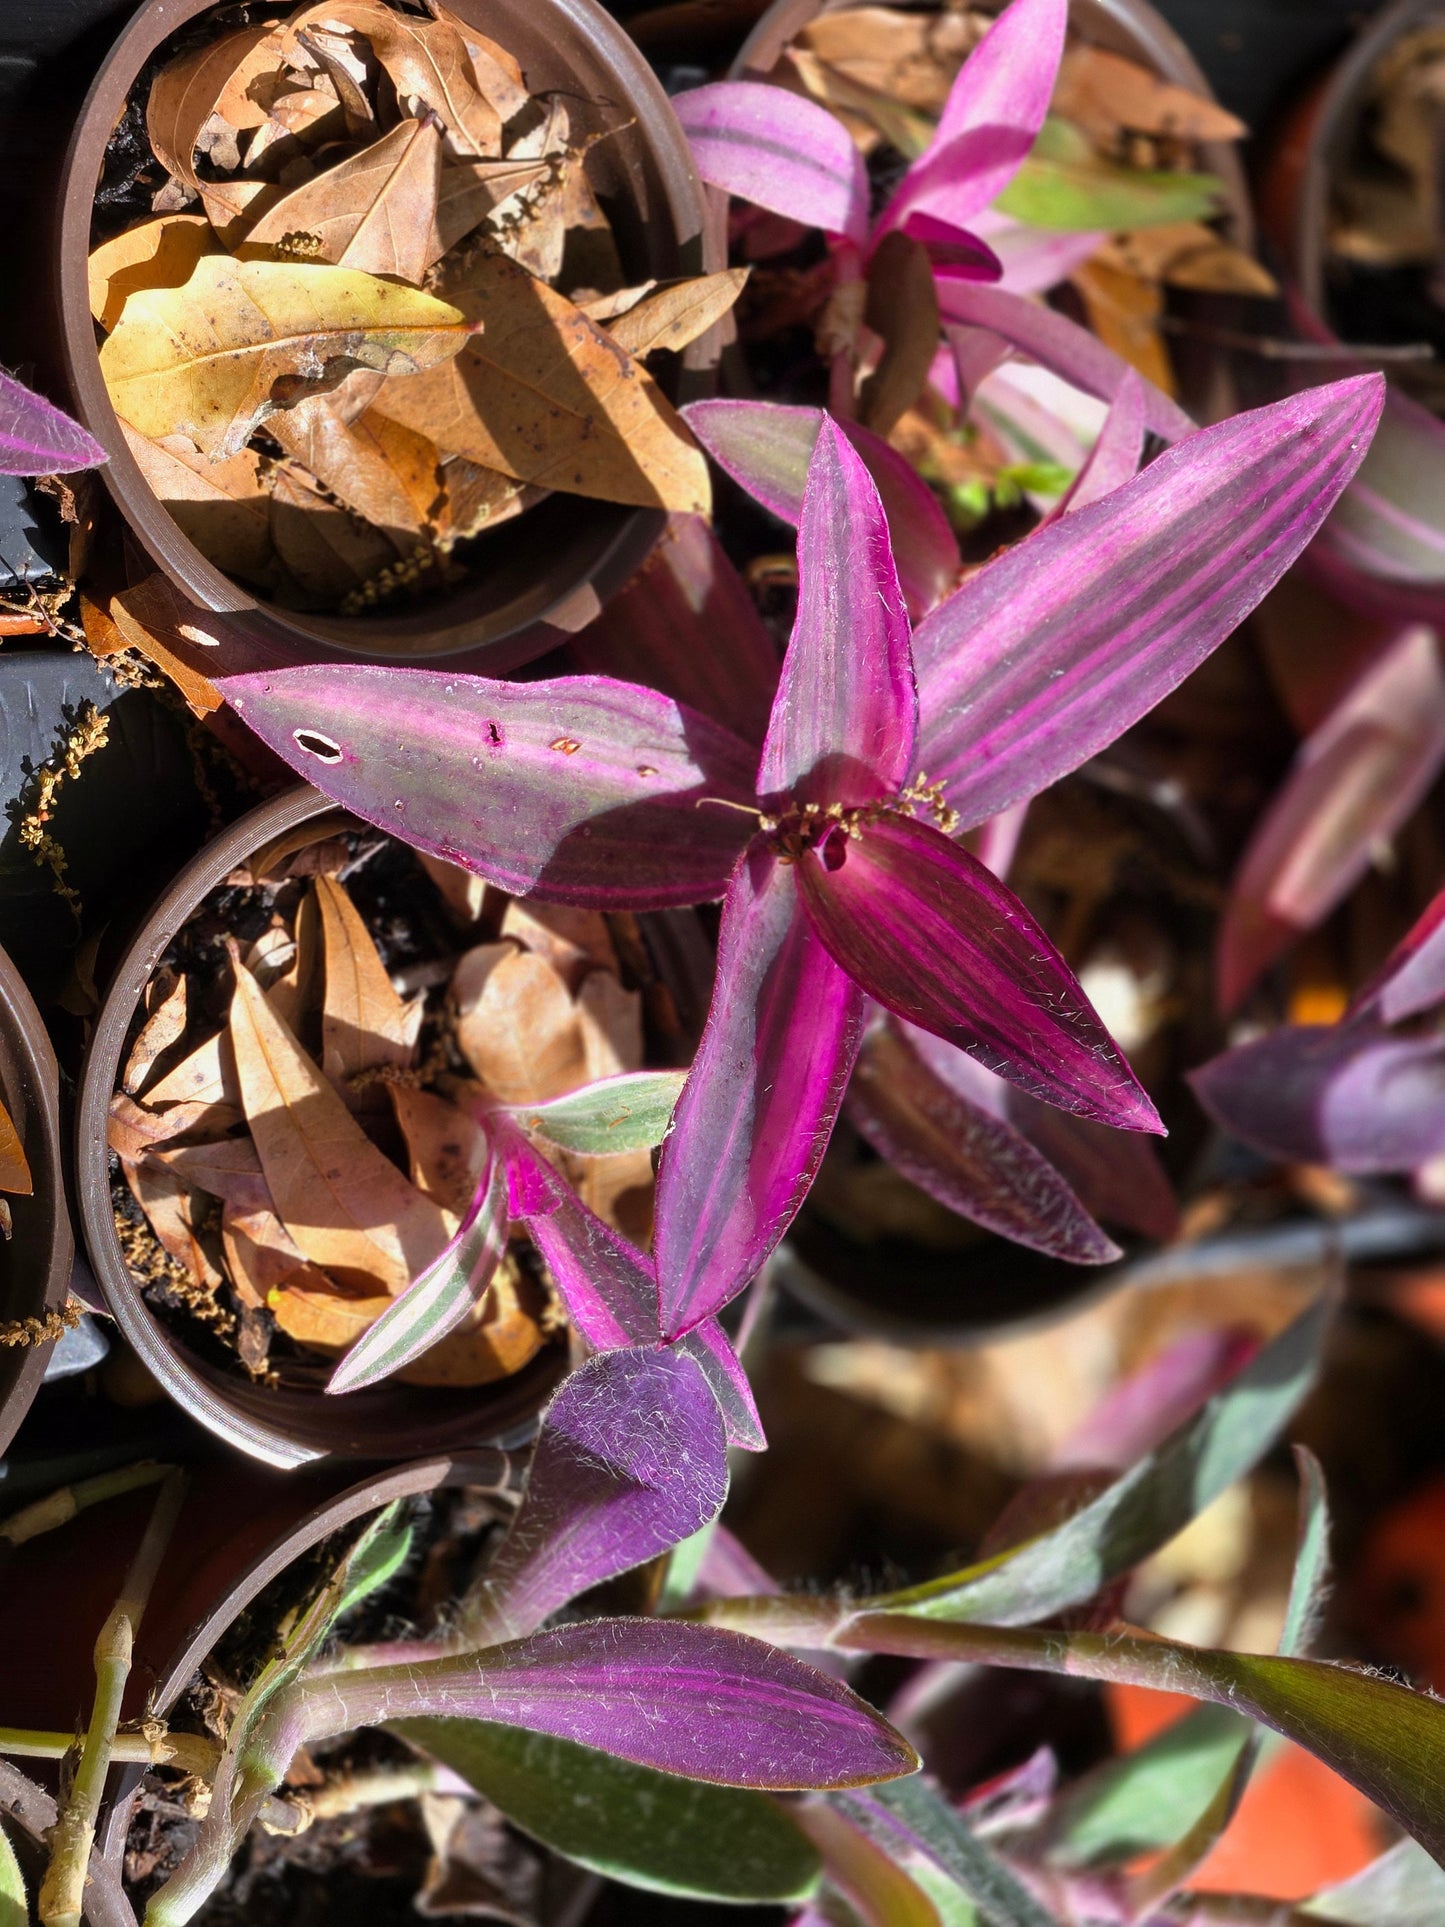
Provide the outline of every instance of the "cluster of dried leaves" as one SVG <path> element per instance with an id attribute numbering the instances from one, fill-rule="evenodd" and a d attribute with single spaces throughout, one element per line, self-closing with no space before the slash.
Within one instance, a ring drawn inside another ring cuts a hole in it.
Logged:
<path id="1" fill-rule="evenodd" d="M 705 460 L 643 362 L 688 346 L 730 308 L 744 277 L 736 273 L 630 286 L 565 102 L 532 94 L 513 56 L 433 1 L 426 16 L 377 0 L 319 0 L 280 22 L 228 31 L 177 57 L 154 77 L 145 107 L 149 144 L 168 176 L 147 218 L 94 248 L 89 283 L 107 387 L 143 476 L 185 532 L 216 565 L 291 607 L 357 612 L 458 576 L 468 543 L 555 489 L 626 504 L 704 511 L 710 498 Z"/>
<path id="2" fill-rule="evenodd" d="M 0 1102 L 0 1194 L 32 1196 L 34 1187 L 32 1174 L 19 1133 L 7 1109 Z M 8 1239 L 13 1231 L 10 1208 L 5 1195 L 0 1195 L 0 1237 Z"/>
<path id="3" fill-rule="evenodd" d="M 450 1240 L 467 1209 L 488 1155 L 474 1103 L 539 1104 L 590 1080 L 642 1067 L 642 998 L 621 983 L 619 955 L 601 915 L 516 903 L 431 859 L 425 872 L 402 846 L 331 814 L 264 847 L 196 912 L 150 987 L 111 1112 L 110 1141 L 127 1189 L 117 1189 L 117 1225 L 131 1270 L 163 1301 L 184 1306 L 232 1345 L 252 1375 L 313 1387 L 324 1375 L 314 1355 L 345 1350 Z M 536 1252 L 517 1240 L 470 1321 L 398 1376 L 415 1384 L 478 1385 L 518 1372 L 561 1327 L 563 1315 Z M 650 1230 L 653 1173 L 647 1153 L 568 1160 L 567 1173 L 591 1207 L 637 1237 Z M 371 925 L 394 954 L 410 996 L 398 990 Z M 277 1331 L 296 1343 L 272 1351 Z"/>
<path id="4" fill-rule="evenodd" d="M 1211 225 L 1219 203 L 1219 182 L 1198 171 L 1202 146 L 1243 137 L 1245 125 L 1216 104 L 1075 36 L 1065 54 L 1049 117 L 1029 157 L 993 209 L 1002 222 L 1057 235 L 1096 234 L 1099 244 L 1066 272 L 1096 335 L 1168 393 L 1175 384 L 1163 330 L 1167 287 L 1266 296 L 1276 289 L 1265 269 Z M 805 91 L 840 117 L 874 168 L 915 160 L 928 145 L 958 69 L 991 24 L 991 16 L 952 6 L 919 14 L 875 4 L 822 13 L 801 30 L 770 79 Z M 908 387 L 893 371 L 928 368 L 937 342 L 938 308 L 923 252 L 900 235 L 888 237 L 872 258 L 862 315 L 824 314 L 819 347 L 833 353 L 840 328 L 871 331 L 874 372 L 860 398 L 860 418 L 879 433 L 891 434 Z M 762 217 L 751 250 L 765 255 L 782 236 L 773 217 Z M 749 301 L 754 316 L 778 295 L 762 273 Z"/>

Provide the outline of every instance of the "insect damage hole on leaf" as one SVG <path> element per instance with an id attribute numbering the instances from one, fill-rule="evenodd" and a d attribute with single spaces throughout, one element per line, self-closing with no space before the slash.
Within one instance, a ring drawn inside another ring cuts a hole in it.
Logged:
<path id="1" fill-rule="evenodd" d="M 299 729 L 293 732 L 293 739 L 302 751 L 324 763 L 333 764 L 342 761 L 343 752 L 340 745 L 330 738 L 315 730 Z"/>

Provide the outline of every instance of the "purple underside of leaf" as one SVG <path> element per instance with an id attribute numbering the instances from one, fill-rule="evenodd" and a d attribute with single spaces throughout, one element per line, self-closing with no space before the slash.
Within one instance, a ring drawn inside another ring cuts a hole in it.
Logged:
<path id="1" fill-rule="evenodd" d="M 848 1116 L 865 1138 L 894 1168 L 940 1203 L 992 1231 L 1055 1257 L 1077 1263 L 1104 1263 L 1121 1254 L 1089 1216 L 1059 1173 L 1021 1136 L 999 1117 L 973 1104 L 939 1079 L 891 1022 L 873 1027 L 864 1042 L 849 1090 Z"/>
<path id="2" fill-rule="evenodd" d="M 1445 1150 L 1445 1040 L 1430 1037 L 1398 1038 L 1364 1018 L 1332 1027 L 1290 1026 L 1226 1053 L 1192 1073 L 1189 1081 L 1207 1112 L 1230 1133 L 1268 1155 L 1291 1161 L 1329 1164 L 1342 1171 L 1363 1175 L 1413 1170 Z"/>
<path id="3" fill-rule="evenodd" d="M 642 1253 L 587 1208 L 557 1170 L 505 1118 L 498 1116 L 490 1124 L 505 1162 L 511 1216 L 523 1224 L 546 1262 L 573 1322 L 589 1344 L 600 1351 L 656 1343 L 660 1337 L 657 1292 L 650 1265 Z"/>
<path id="4" fill-rule="evenodd" d="M 1219 999 L 1224 1011 L 1233 1010 L 1258 975 L 1300 931 L 1315 927 L 1365 874 L 1377 849 L 1397 832 L 1426 794 L 1445 759 L 1445 669 L 1433 631 L 1417 628 L 1405 632 L 1357 684 L 1306 744 L 1255 832 L 1234 883 L 1218 940 Z"/>
<path id="5" fill-rule="evenodd" d="M 1424 1011 L 1445 998 L 1445 890 L 1440 891 L 1391 955 L 1374 980 L 1355 1001 L 1356 1010 L 1375 1005 L 1383 1022 L 1394 1023 Z"/>
<path id="6" fill-rule="evenodd" d="M 924 246 L 936 276 L 995 282 L 1001 278 L 1004 268 L 994 251 L 977 235 L 928 213 L 918 212 L 908 215 L 901 225 L 904 233 Z"/>
<path id="7" fill-rule="evenodd" d="M 1132 369 L 1119 388 L 1095 444 L 1050 521 L 1063 514 L 1082 509 L 1132 480 L 1139 467 L 1146 436 L 1144 383 Z"/>
<path id="8" fill-rule="evenodd" d="M 823 419 L 823 410 L 741 400 L 708 400 L 690 404 L 682 411 L 694 434 L 714 460 L 751 495 L 774 514 L 796 527 L 801 518 L 807 473 Z M 953 588 L 961 567 L 958 545 L 936 496 L 905 458 L 884 440 L 856 422 L 839 425 L 869 469 L 883 502 L 899 578 L 911 613 L 917 620 Z"/>
<path id="9" fill-rule="evenodd" d="M 706 1524 L 721 1509 L 728 1488 L 724 1425 L 712 1391 L 694 1360 L 670 1350 L 622 1350 L 596 1355 L 563 1383 L 544 1418 L 521 1509 L 487 1572 L 481 1617 L 491 1640 L 528 1635 L 575 1596 L 670 1549 Z"/>
<path id="10" fill-rule="evenodd" d="M 296 771 L 339 804 L 412 845 L 473 871 L 508 892 L 603 909 L 662 908 L 720 897 L 747 831 L 745 818 L 706 799 L 752 803 L 754 753 L 722 726 L 655 691 L 593 675 L 517 684 L 462 674 L 362 665 L 320 664 L 224 680 L 223 692 L 247 724 Z"/>
<path id="11" fill-rule="evenodd" d="M 721 1413 L 729 1444 L 745 1451 L 765 1451 L 766 1440 L 749 1381 L 731 1341 L 716 1319 L 708 1319 L 673 1342 L 673 1349 L 692 1357 L 707 1381 Z"/>
<path id="12" fill-rule="evenodd" d="M 908 628 L 881 500 L 865 465 L 831 419 L 825 415 L 809 466 L 798 542 L 798 607 L 758 771 L 758 791 L 766 799 L 859 803 L 894 795 L 908 777 L 918 716 Z"/>
<path id="13" fill-rule="evenodd" d="M 690 1624 L 614 1619 L 568 1625 L 468 1657 L 324 1678 L 305 1689 L 304 1731 L 312 1741 L 363 1723 L 414 1717 L 471 1717 L 500 1722 L 588 1745 L 643 1766 L 717 1784 L 787 1791 L 864 1784 L 913 1772 L 919 1763 L 910 1745 L 850 1690 L 780 1650 L 741 1634 Z"/>
<path id="14" fill-rule="evenodd" d="M 930 825 L 889 813 L 866 825 L 855 840 L 838 831 L 796 866 L 801 895 L 821 938 L 844 969 L 887 1009 L 962 1048 L 1005 1078 L 1050 1104 L 1129 1129 L 1162 1130 L 1156 1112 L 1053 944 L 1015 896 L 962 847 Z"/>
<path id="15" fill-rule="evenodd" d="M 798 900 L 794 868 L 781 863 L 758 840 L 739 864 L 724 904 L 716 980 L 707 1024 L 662 1153 L 658 1177 L 655 1244 L 664 1337 L 671 1339 L 714 1314 L 755 1274 L 793 1219 L 815 1175 L 836 1119 L 860 1040 L 863 995 L 828 953 Z"/>
<path id="16" fill-rule="evenodd" d="M 1049 785 L 1107 746 L 1176 687 L 1250 612 L 1305 545 L 1359 461 L 1379 405 L 1382 382 L 1367 376 L 1323 388 L 1226 421 L 1167 451 L 1130 482 L 1093 504 L 1040 529 L 986 566 L 919 626 L 914 641 L 920 700 L 919 763 L 940 781 L 967 828 Z"/>
<path id="17" fill-rule="evenodd" d="M 414 1279 L 405 1290 L 348 1351 L 325 1388 L 333 1394 L 355 1391 L 376 1383 L 408 1365 L 462 1322 L 483 1297 L 506 1246 L 508 1232 L 507 1187 L 499 1159 L 490 1157 L 470 1207 L 457 1232 L 440 1256 Z"/>
<path id="18" fill-rule="evenodd" d="M 1059 231 L 1025 226 L 997 210 L 984 210 L 971 225 L 999 259 L 1003 272 L 1000 286 L 1016 296 L 1043 293 L 1066 280 L 1105 243 L 1109 236 L 1100 232 Z"/>
<path id="19" fill-rule="evenodd" d="M 762 743 L 778 676 L 778 651 L 749 592 L 704 517 L 678 514 L 670 517 L 667 534 L 645 567 L 608 603 L 600 616 L 568 641 L 569 654 L 581 672 L 619 677 L 650 687 L 715 720 L 749 743 Z"/>
<path id="20" fill-rule="evenodd" d="M 72 471 L 102 465 L 110 459 L 104 447 L 59 408 L 0 370 L 0 473 L 29 476 Z"/>
<path id="21" fill-rule="evenodd" d="M 1082 327 L 1038 301 L 1009 291 L 967 281 L 940 281 L 938 293 L 942 319 L 989 331 L 1007 341 L 1010 346 L 1085 392 L 1111 403 L 1128 375 L 1134 372 L 1130 364 Z M 1153 384 L 1145 381 L 1146 423 L 1151 432 L 1172 443 L 1195 432 L 1196 423 Z"/>
<path id="22" fill-rule="evenodd" d="M 1002 192 L 1029 151 L 1047 113 L 1064 44 L 1068 13 L 1067 0 L 1012 0 L 966 60 L 953 83 L 930 146 L 909 169 L 884 214 L 882 226 L 897 226 L 913 213 L 925 213 L 962 227 Z"/>
<path id="23" fill-rule="evenodd" d="M 867 235 L 868 184 L 862 156 L 848 131 L 827 109 L 801 95 L 759 82 L 728 81 L 707 85 L 673 97 L 672 105 L 686 133 L 698 173 L 708 184 L 755 205 L 862 245 Z"/>

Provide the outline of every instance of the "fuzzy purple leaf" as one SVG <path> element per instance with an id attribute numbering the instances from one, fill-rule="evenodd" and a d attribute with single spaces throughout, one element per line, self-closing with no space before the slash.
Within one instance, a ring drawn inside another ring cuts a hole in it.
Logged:
<path id="1" fill-rule="evenodd" d="M 556 1169 L 505 1119 L 498 1115 L 490 1124 L 506 1164 L 511 1216 L 523 1224 L 546 1261 L 574 1324 L 590 1345 L 599 1350 L 656 1343 L 661 1337 L 656 1286 L 648 1261 L 636 1248 L 588 1209 Z"/>
<path id="2" fill-rule="evenodd" d="M 998 1234 L 1058 1258 L 1077 1263 L 1104 1263 L 1120 1255 L 1055 1169 L 1001 1117 L 970 1102 L 935 1075 L 905 1035 L 891 1021 L 871 1029 L 864 1042 L 849 1090 L 848 1116 L 866 1140 L 903 1175 L 944 1206 Z"/>
<path id="3" fill-rule="evenodd" d="M 365 1672 L 329 1674 L 302 1688 L 301 1732 L 310 1741 L 390 1719 L 462 1716 L 510 1724 L 587 1745 L 637 1764 L 711 1783 L 783 1791 L 865 1784 L 914 1772 L 919 1762 L 911 1746 L 848 1688 L 770 1645 L 740 1634 L 692 1624 L 642 1620 L 605 1619 L 568 1625 L 475 1654 Z"/>
<path id="4" fill-rule="evenodd" d="M 757 776 L 762 797 L 794 796 L 802 802 L 860 804 L 893 795 L 905 782 L 911 766 L 917 718 L 909 627 L 890 546 L 882 502 L 867 469 L 831 418 L 825 416 L 809 465 L 798 542 L 798 608 Z"/>
<path id="5" fill-rule="evenodd" d="M 1027 155 L 1047 113 L 1063 49 L 1068 18 L 1068 0 L 1015 0 L 1001 13 L 962 66 L 952 86 L 930 146 L 908 170 L 883 215 L 881 227 L 895 227 L 920 212 L 962 228 L 1004 190 Z"/>
<path id="6" fill-rule="evenodd" d="M 868 230 L 868 187 L 863 157 L 843 123 L 817 102 L 779 87 L 751 81 L 723 81 L 676 95 L 671 103 L 687 137 L 699 175 L 708 184 L 759 207 L 863 245 Z"/>
<path id="7" fill-rule="evenodd" d="M 823 419 L 823 410 L 741 400 L 708 400 L 690 404 L 682 411 L 698 441 L 725 471 L 774 515 L 796 527 L 801 519 L 807 473 Z M 839 424 L 872 476 L 884 505 L 898 573 L 911 614 L 918 619 L 949 593 L 958 580 L 961 564 L 957 541 L 934 493 L 901 454 L 861 424 Z"/>
<path id="8" fill-rule="evenodd" d="M 798 899 L 794 867 L 782 864 L 759 840 L 741 861 L 724 903 L 715 989 L 704 1033 L 663 1150 L 658 1176 L 655 1245 L 664 1338 L 671 1339 L 719 1311 L 754 1275 L 787 1228 L 812 1183 L 836 1119 L 860 1040 L 864 996 L 823 945 Z"/>
<path id="9" fill-rule="evenodd" d="M 500 1160 L 492 1154 L 460 1228 L 445 1248 L 404 1290 L 350 1349 L 336 1368 L 326 1388 L 332 1395 L 354 1391 L 375 1384 L 411 1363 L 464 1320 L 486 1292 L 506 1245 L 508 1232 L 507 1187 Z"/>
<path id="10" fill-rule="evenodd" d="M 709 1318 L 674 1342 L 673 1349 L 691 1356 L 709 1384 L 722 1415 L 728 1444 L 745 1451 L 765 1451 L 766 1439 L 750 1384 L 732 1342 L 716 1319 Z"/>
<path id="11" fill-rule="evenodd" d="M 1377 849 L 1390 840 L 1420 803 L 1445 762 L 1445 664 L 1434 632 L 1419 626 L 1404 632 L 1303 745 L 1294 765 L 1256 829 L 1234 881 L 1218 940 L 1218 987 L 1221 1009 L 1231 1012 L 1259 975 L 1296 935 L 1317 925 L 1365 874 Z"/>
<path id="12" fill-rule="evenodd" d="M 1392 953 L 1372 983 L 1355 1000 L 1355 1008 L 1376 1007 L 1383 1022 L 1394 1024 L 1445 1001 L 1445 890 L 1440 891 Z"/>
<path id="13" fill-rule="evenodd" d="M 1047 1103 L 1129 1129 L 1162 1130 L 1156 1112 L 1057 950 L 1019 900 L 967 851 L 929 824 L 887 813 L 864 825 L 855 838 L 837 829 L 795 866 L 801 894 L 820 937 L 841 966 L 886 1009 L 945 1038 Z"/>
<path id="14" fill-rule="evenodd" d="M 105 464 L 109 458 L 106 449 L 64 412 L 0 369 L 0 473 L 23 476 L 70 472 Z"/>
<path id="15" fill-rule="evenodd" d="M 947 280 L 938 285 L 940 309 L 944 319 L 987 330 L 1008 342 L 1010 346 L 1085 392 L 1111 403 L 1131 371 L 1131 365 L 1082 327 L 1039 302 L 1005 290 L 964 281 Z M 1147 427 L 1167 441 L 1175 441 L 1194 432 L 1196 423 L 1153 384 L 1143 381 Z"/>
<path id="16" fill-rule="evenodd" d="M 1363 376 L 1224 421 L 1166 452 L 1134 479 L 1101 500 L 1036 532 L 986 566 L 921 625 L 913 638 L 920 692 L 920 763 L 944 785 L 966 828 L 1053 783 L 1105 747 L 1173 690 L 1248 614 L 1308 542 L 1361 458 L 1381 402 L 1381 378 Z"/>
<path id="17" fill-rule="evenodd" d="M 474 1644 L 528 1635 L 574 1597 L 670 1549 L 716 1516 L 727 1494 L 726 1438 L 716 1400 L 696 1362 L 674 1350 L 629 1349 L 593 1356 L 561 1386 L 545 1415 L 521 1508 L 488 1569 L 478 1609 L 466 1628 Z"/>
<path id="18" fill-rule="evenodd" d="M 508 892 L 603 909 L 645 909 L 705 901 L 721 895 L 746 831 L 735 811 L 700 804 L 713 797 L 752 802 L 753 754 L 729 730 L 656 692 L 594 675 L 516 684 L 466 674 L 333 663 L 225 679 L 223 692 L 247 724 L 305 779 L 350 811 L 419 848 L 473 871 Z"/>
<path id="19" fill-rule="evenodd" d="M 1002 264 L 991 248 L 977 235 L 928 213 L 916 212 L 907 216 L 901 224 L 904 233 L 924 247 L 936 277 L 998 282 L 1003 272 Z"/>
<path id="20" fill-rule="evenodd" d="M 1269 1156 L 1295 1162 L 1322 1163 L 1356 1175 L 1412 1171 L 1445 1151 L 1445 1040 L 1435 1037 L 1394 1037 L 1366 1017 L 1335 1026 L 1289 1026 L 1221 1055 L 1191 1074 L 1190 1081 L 1205 1110 L 1227 1131 Z"/>

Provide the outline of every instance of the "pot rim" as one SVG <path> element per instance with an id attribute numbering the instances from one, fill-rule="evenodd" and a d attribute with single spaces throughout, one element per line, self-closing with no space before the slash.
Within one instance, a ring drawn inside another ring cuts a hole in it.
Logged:
<path id="1" fill-rule="evenodd" d="M 107 1136 L 110 1101 L 118 1086 L 122 1055 L 136 1007 L 171 939 L 214 887 L 257 847 L 301 823 L 336 810 L 334 802 L 309 785 L 299 785 L 262 804 L 219 834 L 186 866 L 159 899 L 114 971 L 92 1035 L 81 1078 L 75 1124 L 76 1187 L 82 1234 L 107 1307 L 127 1342 L 175 1401 L 211 1432 L 253 1458 L 286 1470 L 316 1459 L 397 1459 L 492 1445 L 517 1447 L 534 1436 L 540 1411 L 567 1368 L 567 1347 L 547 1344 L 522 1370 L 492 1386 L 459 1389 L 451 1409 L 427 1419 L 439 1388 L 380 1386 L 334 1398 L 323 1392 L 272 1394 L 282 1405 L 273 1418 L 259 1414 L 236 1373 L 195 1360 L 152 1308 L 122 1257 L 113 1217 Z M 411 1423 L 389 1419 L 385 1437 L 370 1443 L 367 1429 L 400 1403 L 419 1408 Z M 303 1437 L 284 1421 L 286 1410 L 311 1416 Z"/>
<path id="2" fill-rule="evenodd" d="M 23 1136 L 36 1190 L 28 1205 L 45 1213 L 41 1236 L 48 1253 L 43 1271 L 32 1280 L 18 1279 L 17 1302 L 5 1312 L 10 1317 L 42 1316 L 62 1309 L 68 1301 L 74 1256 L 74 1242 L 63 1173 L 59 1108 L 59 1070 L 45 1023 L 22 977 L 7 953 L 0 947 L 0 1025 L 5 1037 L 0 1049 L 0 1091 Z M 23 1348 L 12 1382 L 0 1398 L 0 1454 L 8 1447 L 42 1383 L 54 1340 Z M 9 1086 L 12 1067 L 20 1089 Z"/>
<path id="3" fill-rule="evenodd" d="M 545 565 L 501 607 L 447 620 L 448 602 L 424 603 L 412 616 L 347 618 L 287 611 L 248 591 L 208 561 L 154 496 L 127 446 L 101 374 L 89 301 L 87 269 L 95 191 L 107 145 L 145 62 L 170 34 L 215 6 L 218 0 L 144 0 L 106 55 L 86 96 L 62 165 L 56 230 L 59 352 L 78 416 L 109 452 L 100 474 L 112 500 L 154 565 L 243 649 L 279 660 L 342 659 L 390 664 L 440 664 L 498 676 L 541 656 L 586 623 L 643 563 L 666 527 L 666 511 L 556 496 L 596 528 L 580 566 L 557 584 L 546 580 Z M 702 189 L 685 137 L 662 87 L 638 49 L 597 0 L 533 0 L 559 27 L 554 39 L 585 39 L 613 80 L 638 132 L 638 151 L 659 190 L 641 225 L 653 233 L 665 218 L 678 273 L 716 267 Z M 716 328 L 682 356 L 672 399 L 681 402 L 709 392 L 719 337 Z"/>

